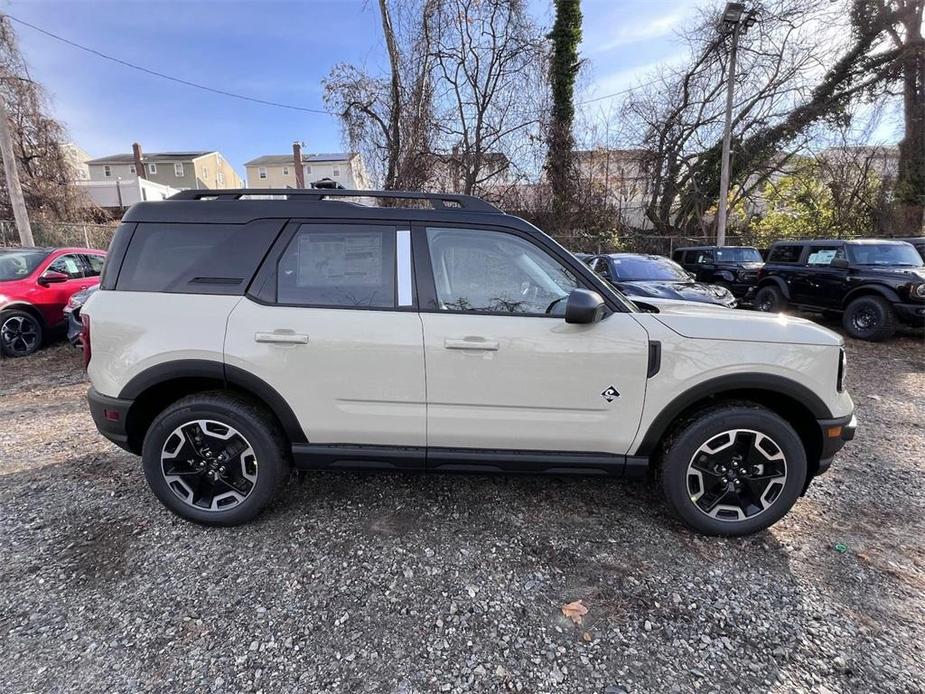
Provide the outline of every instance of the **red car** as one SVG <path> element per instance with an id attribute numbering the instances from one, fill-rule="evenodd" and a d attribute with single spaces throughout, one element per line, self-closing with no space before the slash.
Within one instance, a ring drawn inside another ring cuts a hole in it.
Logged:
<path id="1" fill-rule="evenodd" d="M 31 354 L 40 347 L 45 336 L 65 325 L 64 308 L 71 296 L 76 292 L 99 283 L 106 253 L 99 250 L 75 248 L 0 248 L 0 350 L 4 356 L 17 357 Z"/>

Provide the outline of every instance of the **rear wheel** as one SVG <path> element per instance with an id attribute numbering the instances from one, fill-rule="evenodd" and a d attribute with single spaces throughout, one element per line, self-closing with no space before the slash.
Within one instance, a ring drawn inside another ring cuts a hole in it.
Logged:
<path id="1" fill-rule="evenodd" d="M 254 518 L 269 504 L 289 474 L 290 453 L 284 437 L 271 414 L 246 399 L 222 392 L 193 394 L 178 401 L 163 411 L 154 421 L 146 434 L 143 446 L 143 467 L 148 484 L 164 505 L 182 518 L 209 525 L 236 525 Z"/>
<path id="2" fill-rule="evenodd" d="M 754 302 L 754 306 L 757 310 L 765 312 L 780 312 L 785 308 L 786 304 L 785 298 L 780 290 L 776 286 L 771 285 L 760 288 L 757 292 Z"/>
<path id="3" fill-rule="evenodd" d="M 14 309 L 0 312 L 0 351 L 7 357 L 20 357 L 29 355 L 38 350 L 42 343 L 43 337 L 43 332 L 41 324 L 33 315 L 27 312 Z"/>
<path id="4" fill-rule="evenodd" d="M 704 534 L 736 536 L 750 534 L 767 528 L 786 514 L 798 498 L 806 477 L 807 467 L 805 452 L 801 440 L 789 423 L 767 409 L 746 403 L 733 403 L 717 406 L 700 412 L 677 429 L 663 446 L 661 476 L 663 490 L 670 507 L 690 527 Z"/>
<path id="5" fill-rule="evenodd" d="M 850 336 L 859 339 L 871 341 L 881 341 L 889 338 L 895 333 L 896 325 L 896 319 L 891 305 L 884 297 L 871 295 L 858 298 L 851 302 L 843 313 L 843 327 Z"/>

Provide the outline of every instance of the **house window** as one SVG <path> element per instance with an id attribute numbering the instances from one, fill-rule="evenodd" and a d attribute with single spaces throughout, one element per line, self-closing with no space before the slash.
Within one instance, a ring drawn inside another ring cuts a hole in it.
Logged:
<path id="1" fill-rule="evenodd" d="M 258 178 L 262 180 L 266 180 L 268 178 L 267 171 L 266 167 L 262 167 L 258 168 Z"/>
<path id="2" fill-rule="evenodd" d="M 149 163 L 148 166 L 148 172 L 151 174 L 157 174 L 157 168 L 155 163 Z"/>
<path id="3" fill-rule="evenodd" d="M 283 167 L 283 168 L 282 172 L 284 176 L 288 176 L 290 172 L 289 171 L 289 167 Z"/>
<path id="4" fill-rule="evenodd" d="M 312 169 L 310 165 L 303 165 L 303 171 L 305 175 L 311 175 L 312 171 Z"/>
<path id="5" fill-rule="evenodd" d="M 184 172 L 184 166 L 182 162 L 174 163 L 174 172 L 176 177 L 184 177 L 185 173 Z"/>
<path id="6" fill-rule="evenodd" d="M 217 181 L 220 186 L 224 186 L 225 182 L 225 177 L 223 172 L 219 171 L 217 174 Z"/>
<path id="7" fill-rule="evenodd" d="M 203 179 L 208 179 L 209 173 L 208 167 L 203 167 Z"/>
<path id="8" fill-rule="evenodd" d="M 111 177 L 112 173 L 111 171 L 111 167 L 108 165 L 104 165 L 103 170 L 105 178 L 106 177 Z"/>
<path id="9" fill-rule="evenodd" d="M 340 176 L 341 172 L 340 168 L 335 166 L 333 169 L 333 176 L 336 177 Z"/>
<path id="10" fill-rule="evenodd" d="M 129 166 L 131 175 L 136 175 L 136 169 L 134 164 Z"/>

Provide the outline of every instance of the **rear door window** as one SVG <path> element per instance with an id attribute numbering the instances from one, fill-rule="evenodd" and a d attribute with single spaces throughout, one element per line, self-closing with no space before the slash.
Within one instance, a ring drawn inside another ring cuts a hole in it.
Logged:
<path id="1" fill-rule="evenodd" d="M 97 254 L 85 254 L 84 257 L 88 269 L 87 276 L 90 277 L 98 277 L 101 275 L 105 259 L 105 257 Z"/>
<path id="2" fill-rule="evenodd" d="M 808 266 L 819 267 L 825 267 L 830 265 L 834 259 L 840 259 L 845 257 L 843 245 L 832 245 L 830 246 L 821 246 L 811 247 L 806 263 Z"/>
<path id="3" fill-rule="evenodd" d="M 396 228 L 387 226 L 355 225 L 303 224 L 293 237 L 280 259 L 277 268 L 277 301 L 282 304 L 316 307 L 377 309 L 396 308 Z"/>

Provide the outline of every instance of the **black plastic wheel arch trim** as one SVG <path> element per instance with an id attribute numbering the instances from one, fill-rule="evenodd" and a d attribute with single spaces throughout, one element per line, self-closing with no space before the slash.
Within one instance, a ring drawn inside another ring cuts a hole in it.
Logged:
<path id="1" fill-rule="evenodd" d="M 251 393 L 266 404 L 276 416 L 290 441 L 294 443 L 308 442 L 305 433 L 291 408 L 277 390 L 261 379 L 245 370 L 216 361 L 206 360 L 177 360 L 156 365 L 136 375 L 123 388 L 118 397 L 121 400 L 135 400 L 152 387 L 168 381 L 187 378 L 204 378 L 221 381 L 225 386 L 233 386 Z"/>
<path id="2" fill-rule="evenodd" d="M 781 396 L 785 396 L 805 406 L 816 419 L 830 419 L 833 415 L 823 401 L 807 387 L 784 377 L 768 374 L 732 374 L 707 380 L 681 393 L 660 412 L 649 426 L 635 454 L 648 457 L 654 453 L 665 432 L 682 412 L 699 401 L 732 392 L 755 391 Z"/>

